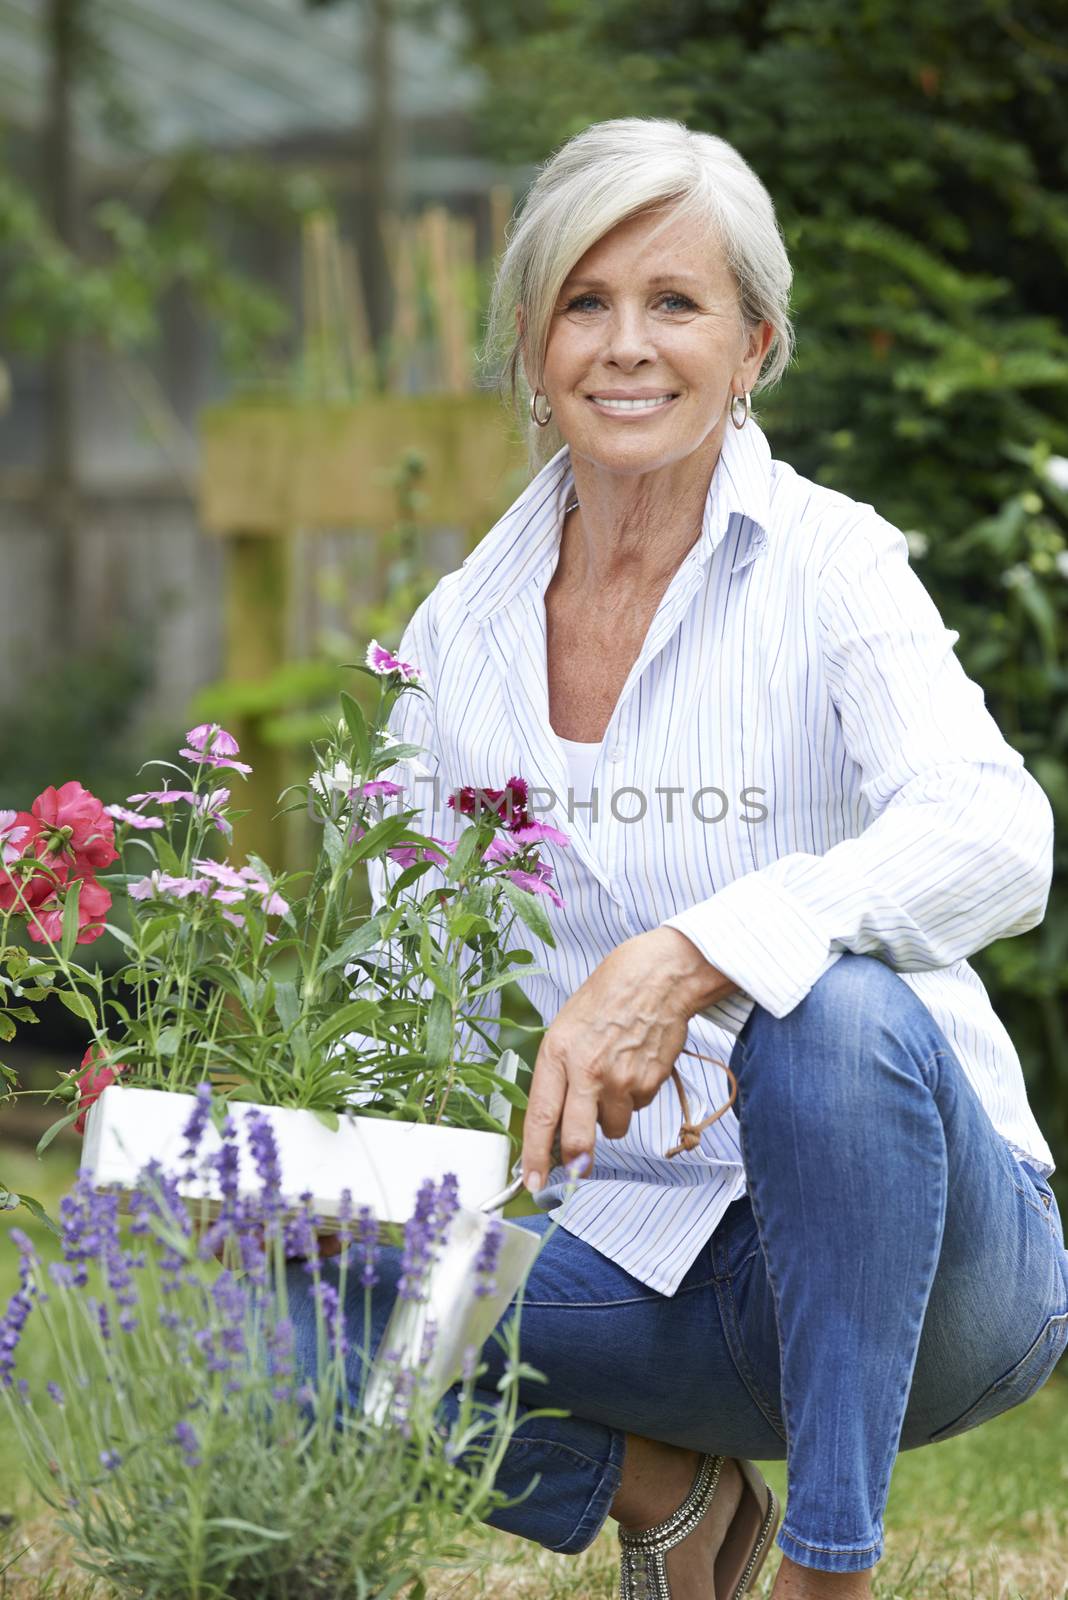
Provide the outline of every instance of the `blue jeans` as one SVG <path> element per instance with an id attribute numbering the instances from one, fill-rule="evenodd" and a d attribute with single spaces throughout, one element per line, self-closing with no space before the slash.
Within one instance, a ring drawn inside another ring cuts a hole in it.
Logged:
<path id="1" fill-rule="evenodd" d="M 496 1482 L 511 1496 L 537 1485 L 522 1502 L 495 1515 L 494 1524 L 560 1552 L 578 1553 L 599 1533 L 619 1485 L 627 1432 L 706 1452 L 788 1462 L 788 1499 L 778 1544 L 797 1564 L 830 1572 L 870 1569 L 882 1556 L 884 1511 L 896 1454 L 970 1429 L 1029 1398 L 1050 1376 L 1068 1341 L 1068 1260 L 1051 1186 L 1014 1157 L 989 1120 L 950 1046 L 922 1003 L 889 967 L 872 958 L 844 955 L 785 1019 L 755 1008 L 732 1053 L 748 1193 L 733 1203 L 672 1298 L 651 1290 L 561 1227 L 552 1232 L 531 1273 L 521 1314 L 523 1358 L 548 1379 L 520 1390 L 528 1406 L 564 1406 L 570 1417 L 521 1421 Z M 314 1370 L 314 1315 L 305 1272 L 294 1265 L 289 1281 L 301 1362 Z M 375 1306 L 376 1340 L 392 1305 L 398 1253 L 389 1252 Z M 355 1289 L 348 1309 L 353 1343 L 363 1336 L 362 1290 Z M 492 1340 L 484 1349 L 490 1392 L 502 1362 Z M 542 1214 L 521 1224 L 544 1233 L 550 1220 Z"/>

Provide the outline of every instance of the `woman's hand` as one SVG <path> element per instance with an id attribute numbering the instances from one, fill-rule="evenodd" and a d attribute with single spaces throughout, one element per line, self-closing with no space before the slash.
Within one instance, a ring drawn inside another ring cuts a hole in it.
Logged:
<path id="1" fill-rule="evenodd" d="M 562 1160 L 567 1164 L 585 1155 L 591 1163 L 597 1123 L 609 1139 L 624 1136 L 634 1111 L 651 1103 L 685 1045 L 688 1021 L 697 1011 L 731 993 L 736 986 L 708 962 L 689 938 L 672 927 L 661 927 L 627 940 L 608 955 L 566 1002 L 547 1029 L 538 1052 L 524 1125 L 523 1168 L 525 1185 L 534 1193 L 543 1186 L 550 1164 L 550 1150 L 559 1127 Z"/>

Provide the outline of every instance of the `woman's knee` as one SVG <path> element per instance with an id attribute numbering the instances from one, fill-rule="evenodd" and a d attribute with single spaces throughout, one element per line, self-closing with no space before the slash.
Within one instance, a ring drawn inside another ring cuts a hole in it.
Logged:
<path id="1" fill-rule="evenodd" d="M 846 953 L 819 978 L 807 995 L 785 1017 L 777 1018 L 757 1006 L 743 1029 L 735 1059 L 743 1117 L 747 1102 L 754 1112 L 762 1102 L 781 1108 L 788 1103 L 817 1119 L 833 1115 L 838 1125 L 851 1112 L 863 1116 L 874 1098 L 886 1093 L 886 1076 L 898 1076 L 903 1068 L 910 1076 L 923 1075 L 941 1039 L 935 1023 L 920 1000 L 892 968 L 872 957 Z"/>
<path id="2" fill-rule="evenodd" d="M 805 996 L 783 1017 L 777 1018 L 757 1006 L 745 1031 L 760 1032 L 770 1029 L 780 1035 L 801 1032 L 841 1037 L 843 1028 L 852 1033 L 860 1033 L 914 1001 L 915 997 L 893 969 L 875 957 L 845 952 L 819 977 Z"/>

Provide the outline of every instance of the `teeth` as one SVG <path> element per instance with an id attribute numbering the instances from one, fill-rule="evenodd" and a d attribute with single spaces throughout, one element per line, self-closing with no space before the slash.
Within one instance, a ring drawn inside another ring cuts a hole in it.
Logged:
<path id="1" fill-rule="evenodd" d="M 594 396 L 595 402 L 601 406 L 621 410 L 652 409 L 668 403 L 675 396 L 669 395 L 659 397 L 628 399 L 611 399 Z"/>

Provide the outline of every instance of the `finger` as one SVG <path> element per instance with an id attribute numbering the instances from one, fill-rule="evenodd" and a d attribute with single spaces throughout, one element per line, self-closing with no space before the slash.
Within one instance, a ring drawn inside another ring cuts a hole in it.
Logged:
<path id="1" fill-rule="evenodd" d="M 581 1156 L 586 1156 L 591 1165 L 596 1134 L 598 1107 L 596 1087 L 589 1081 L 570 1081 L 561 1119 L 561 1153 L 565 1164 L 569 1164 Z"/>
<path id="2" fill-rule="evenodd" d="M 552 1055 L 539 1051 L 534 1070 L 524 1121 L 524 1138 L 522 1156 L 523 1182 L 533 1194 L 543 1187 L 549 1170 L 552 1145 L 558 1127 L 567 1089 L 567 1076 L 563 1065 Z"/>
<path id="3" fill-rule="evenodd" d="M 637 1095 L 629 1092 L 617 1092 L 610 1095 L 603 1093 L 600 1102 L 598 1120 L 605 1135 L 612 1139 L 620 1139 L 626 1134 L 635 1106 Z"/>

